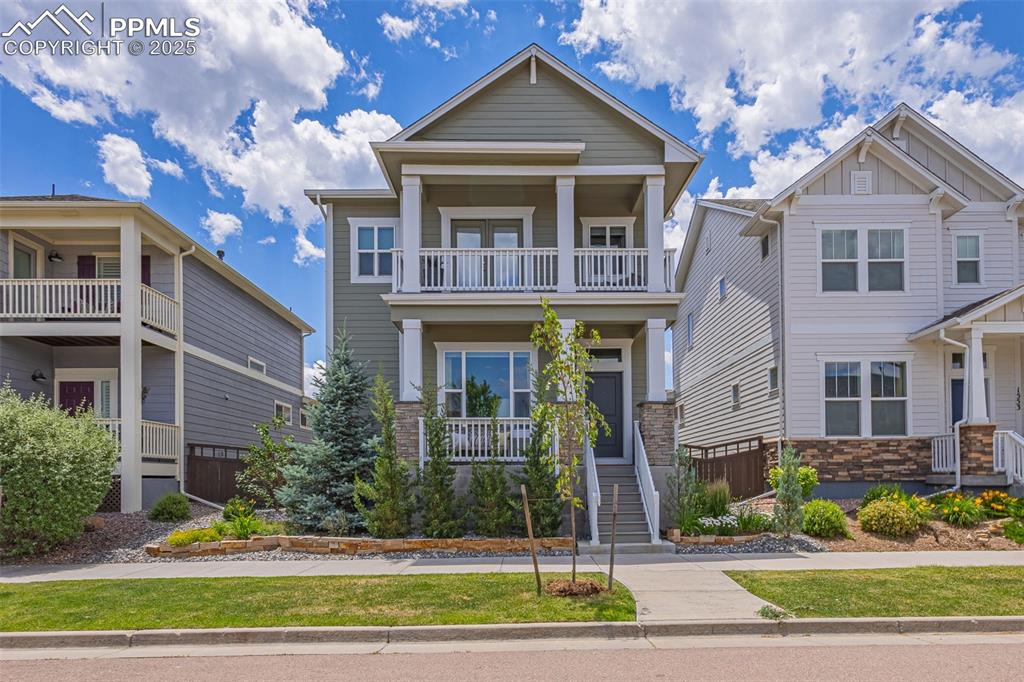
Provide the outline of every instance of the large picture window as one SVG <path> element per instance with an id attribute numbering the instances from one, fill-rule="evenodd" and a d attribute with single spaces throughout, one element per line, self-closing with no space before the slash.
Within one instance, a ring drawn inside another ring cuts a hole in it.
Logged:
<path id="1" fill-rule="evenodd" d="M 496 411 L 496 417 L 529 417 L 532 406 L 531 383 L 531 353 L 527 351 L 488 351 L 443 351 L 444 403 L 449 417 L 469 417 L 490 418 Z"/>
<path id="2" fill-rule="evenodd" d="M 824 436 L 906 436 L 909 431 L 909 386 L 908 361 L 883 359 L 876 360 L 865 359 L 828 361 L 823 363 L 824 431 Z M 867 377 L 869 386 L 863 386 L 861 377 Z"/>
<path id="3" fill-rule="evenodd" d="M 829 292 L 854 292 L 858 290 L 857 272 L 858 268 L 858 237 L 857 230 L 847 230 L 828 229 L 821 232 L 821 265 L 822 291 Z"/>

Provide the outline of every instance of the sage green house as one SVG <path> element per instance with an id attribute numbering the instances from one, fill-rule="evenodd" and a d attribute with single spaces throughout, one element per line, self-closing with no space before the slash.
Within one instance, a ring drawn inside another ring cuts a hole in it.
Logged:
<path id="1" fill-rule="evenodd" d="M 532 44 L 389 140 L 372 144 L 387 183 L 386 190 L 310 189 L 305 194 L 322 209 L 327 225 L 327 327 L 334 330 L 347 326 L 357 356 L 396 387 L 402 455 L 422 462 L 419 419 L 422 387 L 437 387 L 437 400 L 447 408 L 453 455 L 458 463 L 489 453 L 491 423 L 483 408 L 491 397 L 498 403 L 498 457 L 512 464 L 522 459 L 532 400 L 529 372 L 543 362 L 528 340 L 533 323 L 540 320 L 540 299 L 548 298 L 566 325 L 578 320 L 599 332 L 603 342 L 593 350 L 592 396 L 613 429 L 585 452 L 593 539 L 600 492 L 599 469 L 636 487 L 640 535 L 656 536 L 659 468 L 668 464 L 673 444 L 672 407 L 665 390 L 665 330 L 674 322 L 681 298 L 672 278 L 673 252 L 664 245 L 664 220 L 704 157 L 684 143 L 634 111 L 537 46 Z"/>

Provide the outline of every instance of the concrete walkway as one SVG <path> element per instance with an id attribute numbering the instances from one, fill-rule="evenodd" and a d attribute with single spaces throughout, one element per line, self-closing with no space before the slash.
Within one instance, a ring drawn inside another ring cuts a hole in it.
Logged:
<path id="1" fill-rule="evenodd" d="M 955 566 L 1024 565 L 1024 552 L 905 552 L 790 554 L 677 555 L 663 554 L 617 556 L 614 576 L 631 590 L 637 600 L 638 618 L 641 622 L 696 620 L 751 620 L 764 602 L 747 592 L 725 575 L 726 570 L 790 570 L 895 568 L 938 565 Z M 391 575 L 445 573 L 530 572 L 533 568 L 529 557 L 501 558 L 304 560 L 278 561 L 219 561 L 50 566 L 0 566 L 0 582 L 35 582 L 61 580 L 147 578 L 344 575 Z M 607 556 L 581 556 L 577 562 L 580 572 L 607 572 Z M 570 557 L 541 557 L 541 569 L 548 572 L 569 571 Z"/>

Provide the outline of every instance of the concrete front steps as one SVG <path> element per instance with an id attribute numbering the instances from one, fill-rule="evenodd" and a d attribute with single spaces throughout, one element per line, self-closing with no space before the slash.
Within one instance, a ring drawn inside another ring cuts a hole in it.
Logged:
<path id="1" fill-rule="evenodd" d="M 616 483 L 619 487 L 617 524 L 616 522 L 616 553 L 628 554 L 674 552 L 674 546 L 669 543 L 659 544 L 652 543 L 649 528 L 640 490 L 634 467 L 630 464 L 624 465 L 597 465 L 598 477 L 601 495 L 601 505 L 598 509 L 598 526 L 600 545 L 593 545 L 586 541 L 581 542 L 579 548 L 580 554 L 607 554 L 610 549 L 612 522 L 612 512 L 613 490 Z"/>

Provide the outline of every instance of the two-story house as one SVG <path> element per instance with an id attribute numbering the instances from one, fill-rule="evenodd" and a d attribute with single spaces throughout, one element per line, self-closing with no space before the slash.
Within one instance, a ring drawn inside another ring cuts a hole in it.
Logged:
<path id="1" fill-rule="evenodd" d="M 859 494 L 871 481 L 892 480 L 923 488 L 928 484 L 1003 485 L 1024 475 L 1021 398 L 1024 313 L 1021 240 L 1024 190 L 910 107 L 901 104 L 776 196 L 760 200 L 701 199 L 693 215 L 675 278 L 685 295 L 673 332 L 679 440 L 700 447 L 755 437 L 792 441 L 806 462 L 818 468 L 824 494 Z"/>
<path id="2" fill-rule="evenodd" d="M 304 321 L 144 204 L 70 195 L 8 197 L 0 198 L 0 377 L 23 395 L 41 394 L 64 409 L 93 408 L 98 419 L 120 439 L 121 455 L 108 503 L 129 513 L 148 506 L 163 493 L 182 489 L 203 499 L 224 499 L 224 491 L 232 489 L 239 453 L 256 438 L 253 425 L 280 416 L 297 440 L 308 440 L 311 432 L 303 426 L 303 337 L 314 330 Z"/>
<path id="3" fill-rule="evenodd" d="M 703 157 L 536 45 L 531 45 L 386 141 L 371 144 L 387 182 L 386 190 L 312 189 L 305 193 L 323 211 L 327 226 L 327 319 L 329 329 L 348 328 L 357 357 L 389 380 L 396 391 L 401 455 L 422 462 L 420 389 L 428 386 L 446 409 L 454 459 L 461 464 L 490 454 L 490 406 L 497 405 L 498 457 L 509 463 L 519 462 L 530 431 L 531 375 L 545 360 L 530 343 L 531 326 L 540 320 L 541 298 L 548 298 L 566 325 L 579 321 L 601 333 L 601 345 L 593 350 L 592 395 L 612 429 L 585 452 L 591 513 L 596 513 L 601 484 L 619 480 L 635 488 L 635 540 L 650 540 L 651 512 L 658 508 L 649 466 L 667 465 L 672 451 L 672 406 L 666 395 L 665 336 L 681 301 L 671 279 L 673 253 L 664 246 L 664 221 Z"/>

